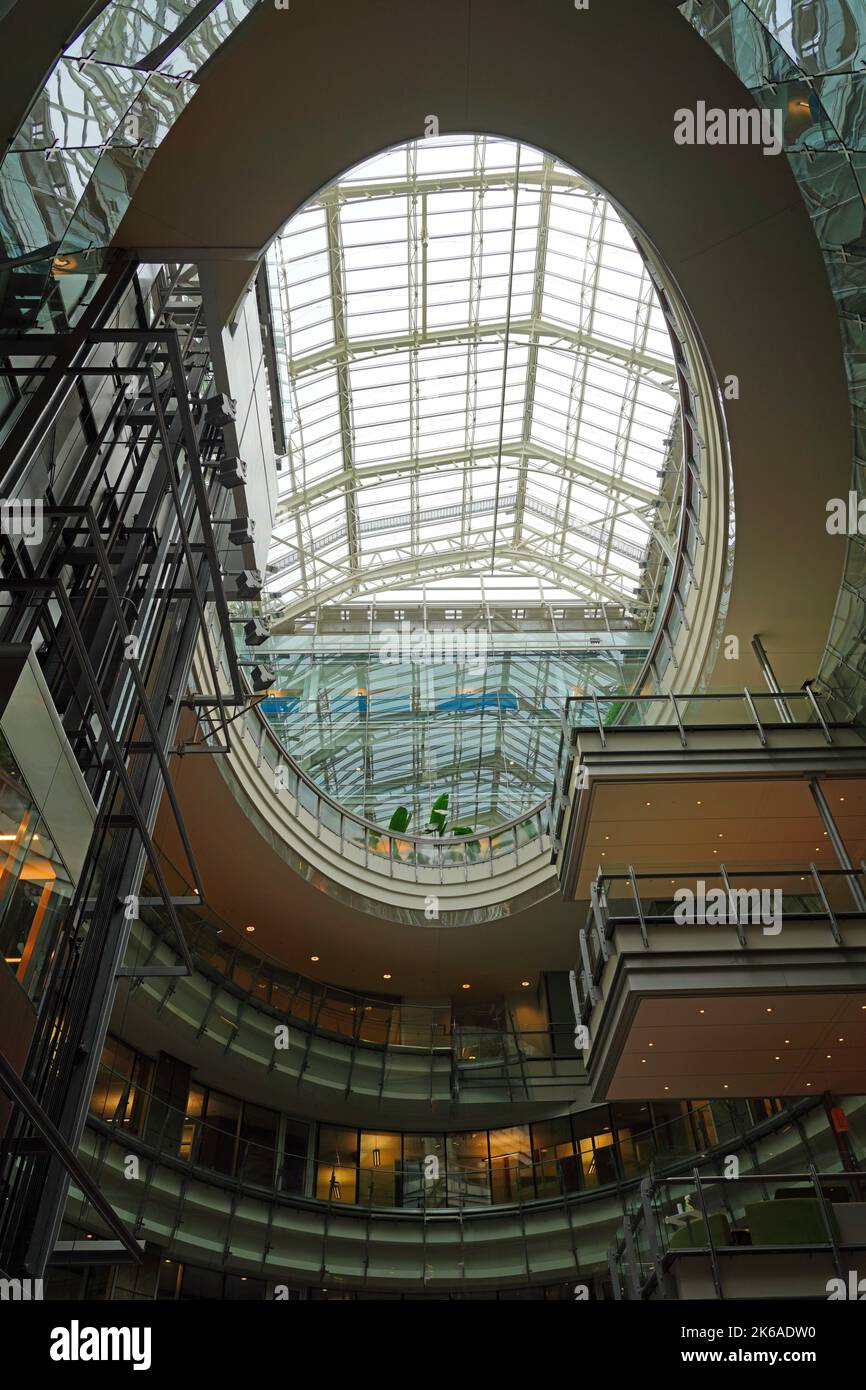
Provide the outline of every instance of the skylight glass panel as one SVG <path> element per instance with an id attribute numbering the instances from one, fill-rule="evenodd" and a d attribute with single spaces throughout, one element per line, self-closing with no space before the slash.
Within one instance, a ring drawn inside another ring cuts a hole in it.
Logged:
<path id="1" fill-rule="evenodd" d="M 390 149 L 350 171 L 292 219 L 269 253 L 288 456 L 283 470 L 270 587 L 277 621 L 316 605 L 317 585 L 341 583 L 355 597 L 376 587 L 376 566 L 393 565 L 389 583 L 405 597 L 442 582 L 448 556 L 471 583 L 503 581 L 505 594 L 525 577 L 544 593 L 632 605 L 657 516 L 655 500 L 677 401 L 670 340 L 643 260 L 614 205 L 576 173 L 536 149 L 489 137 L 449 136 Z"/>

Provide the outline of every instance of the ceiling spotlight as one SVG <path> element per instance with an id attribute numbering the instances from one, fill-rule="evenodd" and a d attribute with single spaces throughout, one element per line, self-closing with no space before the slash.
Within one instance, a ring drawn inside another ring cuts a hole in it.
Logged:
<path id="1" fill-rule="evenodd" d="M 244 633 L 247 646 L 252 647 L 260 645 L 268 640 L 270 633 L 270 625 L 267 620 L 259 618 L 252 618 L 244 624 Z"/>
<path id="2" fill-rule="evenodd" d="M 254 933 L 256 929 L 254 925 L 247 925 L 245 928 L 245 932 L 249 934 Z"/>
<path id="3" fill-rule="evenodd" d="M 318 955 L 310 955 L 310 961 L 314 963 L 319 962 L 320 958 Z"/>
<path id="4" fill-rule="evenodd" d="M 229 519 L 229 541 L 235 545 L 250 545 L 254 542 L 255 530 L 255 520 L 245 515 Z"/>
<path id="5" fill-rule="evenodd" d="M 276 680 L 276 674 L 273 668 L 262 663 L 257 663 L 252 667 L 251 674 L 253 689 L 257 694 L 265 691 L 275 684 Z"/>
<path id="6" fill-rule="evenodd" d="M 382 978 L 385 980 L 391 980 L 392 978 L 392 974 L 390 973 L 384 973 Z"/>
<path id="7" fill-rule="evenodd" d="M 468 983 L 463 983 L 461 987 L 463 988 L 461 989 L 467 990 L 471 988 L 471 985 Z"/>
<path id="8" fill-rule="evenodd" d="M 216 394 L 208 399 L 205 403 L 207 425 L 220 426 L 234 422 L 237 414 L 236 408 L 237 402 L 225 394 Z"/>
<path id="9" fill-rule="evenodd" d="M 256 601 L 260 599 L 263 585 L 261 572 L 257 570 L 243 570 L 237 577 L 236 584 L 238 597 L 245 600 Z"/>
<path id="10" fill-rule="evenodd" d="M 521 983 L 522 987 L 529 987 L 530 985 L 530 981 L 528 980 L 522 980 Z"/>
<path id="11" fill-rule="evenodd" d="M 220 461 L 217 467 L 217 475 L 221 486 L 229 490 L 235 489 L 245 485 L 247 478 L 247 464 L 238 457 L 230 457 Z"/>

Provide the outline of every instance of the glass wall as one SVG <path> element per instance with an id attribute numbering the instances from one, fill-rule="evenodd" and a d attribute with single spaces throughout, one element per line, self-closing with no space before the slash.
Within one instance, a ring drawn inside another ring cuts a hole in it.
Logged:
<path id="1" fill-rule="evenodd" d="M 252 1103 L 189 1079 L 189 1069 L 177 1063 L 172 1095 L 187 1094 L 183 1109 L 165 1100 L 156 1082 L 158 1066 L 121 1041 L 107 1038 L 90 1103 L 90 1115 L 143 1140 L 156 1149 L 226 1177 L 235 1178 L 250 1186 L 301 1194 L 307 1191 L 307 1160 L 310 1126 L 304 1121 L 283 1118 L 278 1111 Z M 159 1070 L 165 1075 L 173 1060 L 162 1056 Z"/>
<path id="2" fill-rule="evenodd" d="M 481 1207 L 559 1197 L 636 1180 L 654 1163 L 665 1166 L 728 1141 L 734 1144 L 757 1125 L 785 1109 L 780 1099 L 614 1103 L 544 1121 L 487 1130 L 412 1133 L 318 1124 L 312 1163 L 308 1163 L 312 1125 L 192 1080 L 188 1067 L 162 1054 L 156 1063 L 116 1039 L 108 1039 L 90 1105 L 91 1115 L 174 1157 L 252 1187 L 310 1196 L 333 1203 L 408 1209 Z M 180 1105 L 165 1099 L 168 1086 Z"/>
<path id="3" fill-rule="evenodd" d="M 371 639 L 369 651 L 339 652 L 336 637 L 306 643 L 300 638 L 275 636 L 248 653 L 250 659 L 267 661 L 277 679 L 260 708 L 279 739 L 311 779 L 344 807 L 385 827 L 399 805 L 411 810 L 410 832 L 424 834 L 434 801 L 445 792 L 449 797 L 449 822 L 479 831 L 506 822 L 538 805 L 550 794 L 560 736 L 560 720 L 567 697 L 589 691 L 604 695 L 626 692 L 637 678 L 647 649 L 618 651 L 610 647 L 576 651 L 489 651 L 482 658 L 415 661 L 401 647 L 394 658 L 388 655 L 388 644 L 403 641 L 399 631 Z M 466 640 L 468 633 L 458 628 L 452 633 L 430 633 L 432 639 Z"/>
<path id="4" fill-rule="evenodd" d="M 0 949 L 7 965 L 32 1000 L 39 1002 L 58 934 L 73 891 L 70 876 L 29 792 L 4 737 L 0 732 Z"/>

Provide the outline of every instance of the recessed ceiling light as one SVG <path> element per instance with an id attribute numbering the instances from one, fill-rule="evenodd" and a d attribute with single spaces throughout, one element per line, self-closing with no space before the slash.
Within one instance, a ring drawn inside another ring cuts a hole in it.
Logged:
<path id="1" fill-rule="evenodd" d="M 310 958 L 311 962 L 315 963 L 319 962 L 320 958 L 318 955 L 311 955 Z"/>
<path id="2" fill-rule="evenodd" d="M 778 1055 L 776 1055 L 774 1059 L 774 1060 L 778 1061 L 780 1060 L 780 1056 Z"/>
<path id="3" fill-rule="evenodd" d="M 382 978 L 385 980 L 390 980 L 393 976 L 389 973 L 384 973 Z"/>
<path id="4" fill-rule="evenodd" d="M 839 798 L 840 802 L 844 802 L 845 798 L 844 796 L 840 796 Z"/>
<path id="5" fill-rule="evenodd" d="M 789 1039 L 785 1039 L 784 1041 L 786 1045 L 790 1045 L 790 1041 Z"/>
<path id="6" fill-rule="evenodd" d="M 832 1059 L 832 1055 L 830 1054 L 826 1054 L 826 1060 L 830 1060 Z"/>
<path id="7" fill-rule="evenodd" d="M 719 832 L 718 834 L 718 838 L 723 838 L 723 832 Z"/>
<path id="8" fill-rule="evenodd" d="M 461 987 L 463 988 L 461 989 L 467 990 L 471 988 L 471 985 L 468 983 L 463 983 Z"/>
<path id="9" fill-rule="evenodd" d="M 651 1042 L 648 1045 L 649 1047 L 653 1047 L 655 1043 Z"/>
<path id="10" fill-rule="evenodd" d="M 767 1013 L 772 1013 L 773 1010 L 772 1007 L 767 1007 L 766 1010 Z"/>
<path id="11" fill-rule="evenodd" d="M 641 1060 L 642 1064 L 646 1064 L 647 1060 L 646 1058 L 642 1058 Z"/>
<path id="12" fill-rule="evenodd" d="M 244 930 L 248 933 L 254 933 L 256 929 L 254 925 L 247 925 Z"/>
<path id="13" fill-rule="evenodd" d="M 698 806 L 702 805 L 702 802 L 699 798 L 696 803 Z"/>
<path id="14" fill-rule="evenodd" d="M 724 1083 L 724 1089 L 729 1089 L 728 1083 Z"/>
<path id="15" fill-rule="evenodd" d="M 844 1037 L 840 1037 L 836 1040 L 841 1043 L 844 1043 Z"/>
<path id="16" fill-rule="evenodd" d="M 670 1087 L 669 1086 L 665 1086 L 664 1089 L 665 1091 L 669 1091 L 670 1089 Z"/>
<path id="17" fill-rule="evenodd" d="M 701 1015 L 705 1014 L 705 1009 L 701 1008 L 699 1011 L 699 1012 Z"/>
<path id="18" fill-rule="evenodd" d="M 648 807 L 652 806 L 650 801 L 646 801 L 645 805 Z"/>
<path id="19" fill-rule="evenodd" d="M 812 1083 L 811 1082 L 807 1082 L 806 1085 L 807 1087 L 811 1087 Z"/>
<path id="20" fill-rule="evenodd" d="M 529 987 L 530 985 L 530 981 L 528 980 L 522 980 L 521 983 L 522 987 Z"/>

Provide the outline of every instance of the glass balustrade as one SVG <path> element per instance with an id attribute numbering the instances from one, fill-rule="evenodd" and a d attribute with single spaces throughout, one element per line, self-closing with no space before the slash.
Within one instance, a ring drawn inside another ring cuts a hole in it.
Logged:
<path id="1" fill-rule="evenodd" d="M 665 1105 L 638 1104 L 605 1106 L 575 1115 L 494 1130 L 417 1134 L 319 1125 L 315 1147 L 309 1144 L 310 1125 L 193 1083 L 185 1107 L 169 1104 L 155 1087 L 153 1064 L 122 1044 L 109 1042 L 91 1100 L 90 1115 L 133 1152 L 137 1142 L 142 1152 L 271 1194 L 291 1194 L 331 1204 L 408 1209 L 477 1208 L 565 1197 L 634 1182 L 652 1168 L 705 1159 L 718 1146 L 735 1147 L 768 1126 L 787 1136 L 799 1162 L 811 1150 L 779 1101 L 676 1103 L 681 1113 L 665 1118 Z M 103 1147 L 91 1163 L 95 1178 L 107 1155 Z"/>

